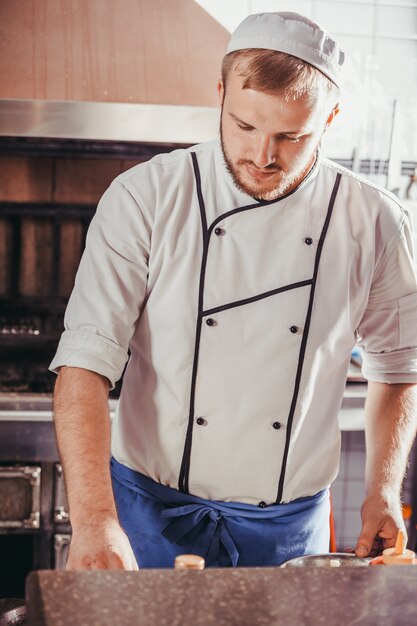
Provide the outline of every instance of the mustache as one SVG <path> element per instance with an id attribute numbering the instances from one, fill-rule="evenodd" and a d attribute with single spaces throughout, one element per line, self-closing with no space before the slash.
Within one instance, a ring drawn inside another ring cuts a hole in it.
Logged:
<path id="1" fill-rule="evenodd" d="M 279 165 L 273 163 L 269 164 L 264 167 L 260 168 L 253 163 L 253 161 L 249 160 L 242 159 L 237 163 L 240 165 L 246 165 L 246 164 L 251 166 L 254 168 L 264 172 L 277 172 L 281 171 L 281 169 Z"/>

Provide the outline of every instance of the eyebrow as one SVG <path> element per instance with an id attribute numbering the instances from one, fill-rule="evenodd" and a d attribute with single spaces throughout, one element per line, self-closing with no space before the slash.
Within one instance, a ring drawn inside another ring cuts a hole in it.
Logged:
<path id="1" fill-rule="evenodd" d="M 237 122 L 249 128 L 253 128 L 254 129 L 255 127 L 239 118 L 234 114 L 231 112 L 229 112 L 229 115 Z M 297 135 L 304 134 L 299 131 L 289 131 L 285 132 L 277 133 L 277 135 Z"/>

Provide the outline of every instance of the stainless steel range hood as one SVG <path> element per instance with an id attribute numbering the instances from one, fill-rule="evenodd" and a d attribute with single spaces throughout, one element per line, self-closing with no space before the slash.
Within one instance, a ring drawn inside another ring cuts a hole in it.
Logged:
<path id="1" fill-rule="evenodd" d="M 213 139 L 218 136 L 219 109 L 214 107 L 96 102 L 0 99 L 0 137 L 40 138 L 150 143 L 155 144 L 193 144 Z"/>

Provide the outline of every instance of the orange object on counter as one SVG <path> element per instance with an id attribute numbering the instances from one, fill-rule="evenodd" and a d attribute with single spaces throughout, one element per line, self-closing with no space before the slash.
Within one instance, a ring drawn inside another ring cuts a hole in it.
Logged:
<path id="1" fill-rule="evenodd" d="M 402 530 L 398 530 L 395 548 L 388 548 L 384 550 L 382 556 L 377 557 L 370 562 L 370 565 L 417 565 L 417 561 L 415 552 L 406 548 L 404 534 Z"/>

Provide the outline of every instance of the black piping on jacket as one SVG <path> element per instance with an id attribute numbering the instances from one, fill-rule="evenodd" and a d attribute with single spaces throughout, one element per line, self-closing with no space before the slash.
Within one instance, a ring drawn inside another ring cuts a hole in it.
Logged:
<path id="1" fill-rule="evenodd" d="M 311 317 L 320 257 L 340 181 L 341 175 L 337 175 L 324 225 L 321 233 L 316 253 L 313 275 L 312 279 L 297 282 L 245 299 L 229 303 L 207 310 L 203 310 L 204 287 L 210 237 L 217 223 L 231 215 L 258 207 L 275 203 L 288 197 L 297 191 L 297 187 L 284 196 L 274 200 L 259 202 L 236 208 L 217 217 L 208 228 L 201 182 L 201 177 L 196 154 L 192 151 L 191 156 L 195 176 L 202 228 L 203 250 L 200 274 L 198 300 L 198 313 L 196 326 L 195 347 L 191 382 L 189 416 L 186 436 L 179 478 L 179 491 L 189 493 L 189 482 L 190 464 L 194 418 L 195 393 L 202 323 L 205 316 L 236 307 L 245 305 L 289 290 L 307 286 L 311 286 L 308 309 L 300 351 L 294 389 L 287 426 L 287 432 L 278 490 L 277 503 L 281 501 L 291 434 L 291 428 L 297 400 Z"/>
<path id="2" fill-rule="evenodd" d="M 282 498 L 291 434 L 292 425 L 297 402 L 307 343 L 311 320 L 316 285 L 321 254 L 331 217 L 342 174 L 337 173 L 334 185 L 330 199 L 327 213 L 319 240 L 315 257 L 314 269 L 307 312 L 300 349 L 296 375 L 294 389 L 287 423 L 286 434 L 286 439 L 276 501 L 276 503 L 280 503 Z"/>

